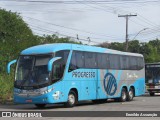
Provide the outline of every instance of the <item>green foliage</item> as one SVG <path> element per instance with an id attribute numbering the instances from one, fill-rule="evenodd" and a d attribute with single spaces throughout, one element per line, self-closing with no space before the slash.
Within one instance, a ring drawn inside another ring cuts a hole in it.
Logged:
<path id="1" fill-rule="evenodd" d="M 12 100 L 13 96 L 13 84 L 14 80 L 13 77 L 13 73 L 10 75 L 4 74 L 0 74 L 0 87 L 1 85 L 0 92 L 0 103 L 5 103 L 7 99 L 8 100 Z"/>
<path id="2" fill-rule="evenodd" d="M 9 60 L 16 59 L 20 51 L 25 48 L 31 46 L 38 44 L 38 41 L 32 33 L 31 29 L 27 26 L 27 25 L 17 13 L 13 13 L 10 11 L 6 12 L 8 11 L 2 10 L 0 9 L 0 44 L 1 48 L 0 49 L 0 63 L 1 72 L 5 73 L 5 67 Z"/>
<path id="3" fill-rule="evenodd" d="M 130 41 L 129 42 L 128 52 L 137 53 L 143 54 L 145 59 L 145 62 L 148 63 L 156 62 L 160 62 L 160 40 L 156 39 L 156 40 L 149 41 L 148 43 L 141 42 L 141 44 L 138 40 Z M 114 42 L 112 43 L 104 43 L 99 45 L 99 46 L 112 49 L 123 51 L 125 51 L 125 43 Z"/>
<path id="4" fill-rule="evenodd" d="M 64 37 L 66 38 L 61 37 L 61 38 L 54 34 L 52 35 L 45 35 L 42 37 L 40 37 L 40 41 L 42 41 L 39 43 L 43 44 L 54 43 L 70 43 L 81 44 L 81 42 L 76 42 L 70 38 L 68 37 Z"/>
<path id="5" fill-rule="evenodd" d="M 124 48 L 125 44 L 123 43 L 114 42 L 112 43 L 108 46 L 108 48 L 116 50 L 124 51 L 125 46 Z"/>
<path id="6" fill-rule="evenodd" d="M 140 53 L 140 44 L 138 40 L 133 40 L 135 41 L 129 41 L 128 45 L 129 43 L 128 50 L 129 52 L 138 53 Z"/>

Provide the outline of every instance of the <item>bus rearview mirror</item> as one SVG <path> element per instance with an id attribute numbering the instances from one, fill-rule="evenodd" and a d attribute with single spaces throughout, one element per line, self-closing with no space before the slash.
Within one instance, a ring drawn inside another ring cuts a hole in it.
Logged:
<path id="1" fill-rule="evenodd" d="M 56 57 L 52 58 L 50 61 L 49 59 L 48 66 L 48 72 L 51 72 L 52 70 L 52 66 L 54 62 L 62 58 L 63 57 Z"/>
<path id="2" fill-rule="evenodd" d="M 17 62 L 17 60 L 14 60 L 10 61 L 7 65 L 7 73 L 10 74 L 10 66 L 15 63 Z"/>

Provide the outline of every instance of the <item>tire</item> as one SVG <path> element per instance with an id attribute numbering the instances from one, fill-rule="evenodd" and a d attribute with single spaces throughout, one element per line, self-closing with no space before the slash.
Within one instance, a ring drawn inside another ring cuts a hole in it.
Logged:
<path id="1" fill-rule="evenodd" d="M 77 98 L 77 94 L 73 91 L 71 90 L 68 95 L 68 99 L 66 103 L 65 104 L 66 107 L 74 107 L 77 103 L 78 102 Z"/>
<path id="2" fill-rule="evenodd" d="M 132 101 L 134 97 L 134 92 L 133 88 L 130 88 L 129 93 L 128 91 L 127 101 Z"/>
<path id="3" fill-rule="evenodd" d="M 121 95 L 120 99 L 119 97 L 119 102 L 125 102 L 127 99 L 127 92 L 125 88 L 122 88 Z"/>
<path id="4" fill-rule="evenodd" d="M 151 95 L 149 96 L 154 96 L 156 94 L 152 92 L 148 93 Z"/>
<path id="5" fill-rule="evenodd" d="M 46 104 L 36 104 L 34 105 L 38 108 L 45 108 Z"/>

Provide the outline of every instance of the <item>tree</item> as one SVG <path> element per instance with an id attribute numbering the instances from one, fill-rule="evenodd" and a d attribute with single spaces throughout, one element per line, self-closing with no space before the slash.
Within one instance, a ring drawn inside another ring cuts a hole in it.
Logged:
<path id="1" fill-rule="evenodd" d="M 129 41 L 128 51 L 134 53 L 140 53 L 140 44 L 138 40 L 132 40 L 134 41 Z"/>
<path id="2" fill-rule="evenodd" d="M 110 43 L 106 42 L 103 43 L 98 45 L 97 46 L 105 48 L 113 49 L 117 50 L 124 51 L 124 43 L 114 42 Z"/>
<path id="3" fill-rule="evenodd" d="M 160 62 L 160 40 L 156 39 L 157 40 L 152 40 L 147 43 L 148 42 L 141 42 L 141 44 L 138 40 L 130 41 L 129 42 L 128 52 L 137 53 L 143 54 L 144 58 L 146 63 L 159 62 Z M 125 43 L 113 42 L 111 43 L 103 43 L 97 46 L 113 49 L 116 50 L 125 51 Z"/>
<path id="4" fill-rule="evenodd" d="M 69 37 L 61 37 L 61 38 L 57 36 L 59 35 L 54 34 L 52 35 L 45 35 L 42 37 L 40 37 L 41 41 L 40 39 L 41 43 L 40 41 L 41 44 L 52 43 L 70 43 L 83 44 L 81 42 L 77 42 L 73 40 Z"/>
<path id="5" fill-rule="evenodd" d="M 0 66 L 2 71 L 5 71 L 5 67 L 8 61 L 9 61 L 16 58 L 20 51 L 27 47 L 32 46 L 38 44 L 38 40 L 33 34 L 31 30 L 28 26 L 17 13 L 12 13 L 11 11 L 7 11 L 3 9 L 0 9 L 0 47 L 1 45 L 0 50 L 1 54 L 0 55 Z"/>

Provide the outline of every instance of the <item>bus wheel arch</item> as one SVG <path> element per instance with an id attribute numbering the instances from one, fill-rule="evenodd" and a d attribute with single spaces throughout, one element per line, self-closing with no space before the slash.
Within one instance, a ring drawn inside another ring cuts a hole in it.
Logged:
<path id="1" fill-rule="evenodd" d="M 76 93 L 77 99 L 77 103 L 79 98 L 78 95 L 78 90 L 76 88 L 72 88 L 71 90 L 70 88 L 70 91 L 74 91 Z"/>
<path id="2" fill-rule="evenodd" d="M 72 90 L 71 88 L 68 94 L 67 102 L 65 104 L 66 107 L 74 107 L 78 102 L 78 90 L 76 88 L 72 88 Z"/>

